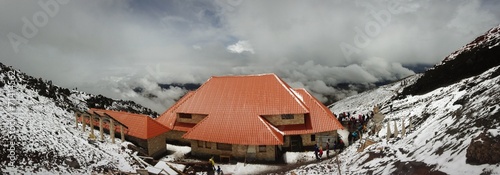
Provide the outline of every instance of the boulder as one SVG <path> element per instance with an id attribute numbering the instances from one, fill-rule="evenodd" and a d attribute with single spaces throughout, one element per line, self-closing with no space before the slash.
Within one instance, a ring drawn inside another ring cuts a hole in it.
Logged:
<path id="1" fill-rule="evenodd" d="M 500 136 L 494 136 L 487 132 L 483 132 L 477 137 L 472 140 L 467 150 L 466 157 L 466 163 L 474 165 L 487 164 L 495 164 L 500 163 Z"/>

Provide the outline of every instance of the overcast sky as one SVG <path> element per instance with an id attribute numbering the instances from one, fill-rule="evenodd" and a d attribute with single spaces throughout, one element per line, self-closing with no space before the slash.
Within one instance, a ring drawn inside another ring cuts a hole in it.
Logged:
<path id="1" fill-rule="evenodd" d="M 281 1 L 235 0 L 196 1 L 190 0 L 163 1 L 155 0 L 148 1 L 136 0 L 123 1 L 107 0 L 94 1 L 72 0 L 52 0 L 24 1 L 0 0 L 0 61 L 36 77 L 42 77 L 62 86 L 118 98 L 132 99 L 161 112 L 171 105 L 173 100 L 186 92 L 182 89 L 162 90 L 155 83 L 203 83 L 212 75 L 275 73 L 295 87 L 305 87 L 321 100 L 325 100 L 324 93 L 344 96 L 356 93 L 330 87 L 339 83 L 360 83 L 369 85 L 379 81 L 396 80 L 415 73 L 404 66 L 418 64 L 436 64 L 449 54 L 500 23 L 500 1 L 494 0 L 376 0 Z M 146 101 L 129 89 L 140 86 L 159 97 L 157 101 Z"/>

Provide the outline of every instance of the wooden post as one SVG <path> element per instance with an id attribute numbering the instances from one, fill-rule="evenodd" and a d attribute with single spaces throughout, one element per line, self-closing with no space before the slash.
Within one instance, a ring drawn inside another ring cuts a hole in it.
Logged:
<path id="1" fill-rule="evenodd" d="M 402 135 L 401 133 L 402 137 L 405 137 L 406 133 L 406 127 L 404 122 L 404 118 L 402 121 Z"/>
<path id="2" fill-rule="evenodd" d="M 89 116 L 89 121 L 90 129 L 91 133 L 90 131 L 92 138 L 94 135 L 94 122 L 93 124 L 94 118 L 93 120 L 94 116 L 92 115 Z"/>
<path id="3" fill-rule="evenodd" d="M 100 135 L 100 140 L 103 141 L 104 141 L 103 128 L 103 120 L 101 116 L 99 118 Z"/>
<path id="4" fill-rule="evenodd" d="M 112 119 L 110 119 L 110 135 L 113 145 L 115 142 L 115 131 L 114 120 Z"/>
<path id="5" fill-rule="evenodd" d="M 86 130 L 86 125 L 85 120 L 86 116 L 85 118 L 86 115 L 82 115 L 82 126 L 83 124 L 82 128 L 82 132 L 85 132 Z"/>
<path id="6" fill-rule="evenodd" d="M 78 125 L 79 121 L 78 123 L 79 113 L 77 112 L 75 112 L 75 118 L 76 128 L 78 128 Z"/>
<path id="7" fill-rule="evenodd" d="M 124 137 L 123 125 L 120 124 L 120 130 L 121 138 L 121 142 L 124 142 L 125 138 Z"/>
<path id="8" fill-rule="evenodd" d="M 394 137 L 397 138 L 399 134 L 399 130 L 398 130 L 396 121 L 392 121 L 394 122 Z"/>

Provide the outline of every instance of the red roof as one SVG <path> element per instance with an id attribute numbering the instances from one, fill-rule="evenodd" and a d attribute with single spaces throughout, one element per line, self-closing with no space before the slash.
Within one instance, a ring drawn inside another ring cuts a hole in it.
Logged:
<path id="1" fill-rule="evenodd" d="M 301 125 L 289 125 L 279 126 L 278 128 L 286 134 L 284 135 L 297 135 L 317 133 L 330 131 L 335 130 L 343 129 L 342 125 L 335 117 L 330 110 L 304 89 L 295 89 L 302 97 L 304 102 L 309 108 L 310 112 L 308 116 L 306 116 L 305 120 L 305 124 Z"/>
<path id="2" fill-rule="evenodd" d="M 265 74 L 261 75 L 212 77 L 196 91 L 185 103 L 179 105 L 176 110 L 177 113 L 203 114 L 222 113 L 239 113 L 249 117 L 254 117 L 254 114 L 263 115 L 296 114 L 307 113 L 308 109 L 299 99 L 288 85 L 274 74 Z"/>
<path id="3" fill-rule="evenodd" d="M 176 111 L 178 107 L 182 104 L 190 97 L 195 93 L 192 91 L 190 91 L 180 99 L 177 102 L 155 120 L 167 127 L 174 130 L 183 131 L 189 131 L 185 129 L 191 129 L 194 125 L 188 128 L 186 128 L 186 125 L 182 125 L 182 123 L 176 122 L 177 115 Z"/>
<path id="4" fill-rule="evenodd" d="M 327 108 L 304 90 L 294 90 L 282 80 L 274 74 L 262 74 L 260 75 L 234 76 L 212 77 L 196 91 L 187 94 L 158 118 L 157 121 L 170 128 L 181 131 L 188 131 L 183 137 L 187 139 L 222 143 L 248 145 L 279 145 L 283 144 L 283 136 L 285 135 L 310 133 L 330 131 L 342 128 L 340 124 Z M 283 128 L 288 132 L 283 132 L 265 120 L 262 116 L 269 115 L 280 115 L 282 114 L 306 114 L 306 123 L 301 126 Z M 204 119 L 194 126 L 183 123 L 176 122 L 177 117 L 177 113 L 200 114 L 207 115 Z"/>
<path id="5" fill-rule="evenodd" d="M 106 113 L 107 114 L 119 122 L 128 127 L 126 134 L 137 138 L 144 139 L 149 139 L 157 136 L 166 132 L 170 131 L 170 129 L 164 126 L 158 122 L 148 116 L 139 114 L 135 114 L 126 112 L 121 112 L 108 110 L 95 109 L 93 108 L 89 110 L 89 114 L 95 112 L 103 117 Z M 116 131 L 119 132 L 119 128 L 117 126 Z M 106 124 L 106 128 L 110 128 Z"/>
<path id="6" fill-rule="evenodd" d="M 183 137 L 187 139 L 222 143 L 246 145 L 279 145 L 283 144 L 283 134 L 279 132 L 276 128 L 269 126 L 269 124 L 258 116 L 248 117 L 233 117 L 239 115 L 243 116 L 246 114 L 238 113 L 227 114 L 229 115 L 218 114 L 210 115 L 200 122 L 190 131 L 186 133 Z"/>

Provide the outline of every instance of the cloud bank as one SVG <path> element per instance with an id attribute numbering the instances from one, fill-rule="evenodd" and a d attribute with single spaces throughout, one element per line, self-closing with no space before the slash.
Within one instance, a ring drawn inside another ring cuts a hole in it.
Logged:
<path id="1" fill-rule="evenodd" d="M 274 72 L 295 87 L 305 87 L 321 100 L 326 101 L 326 95 L 340 98 L 357 93 L 356 89 L 349 90 L 334 88 L 337 84 L 348 83 L 363 84 L 370 88 L 375 82 L 395 80 L 413 74 L 405 65 L 426 64 L 435 64 L 452 52 L 500 22 L 500 2 L 492 0 L 422 1 L 400 0 L 349 1 L 345 0 L 323 1 L 257 1 L 235 0 L 196 1 L 192 0 L 148 1 L 116 1 L 112 0 L 96 1 L 59 0 L 15 1 L 1 0 L 0 5 L 0 61 L 30 74 L 52 80 L 59 85 L 118 98 L 131 99 L 162 112 L 186 91 L 178 88 L 163 90 L 156 83 L 204 83 L 210 76 L 217 75 L 264 73 Z M 141 87 L 156 98 L 152 100 L 132 92 L 134 87 Z"/>

